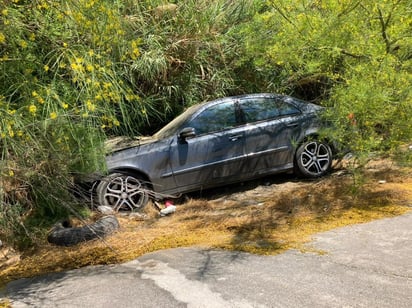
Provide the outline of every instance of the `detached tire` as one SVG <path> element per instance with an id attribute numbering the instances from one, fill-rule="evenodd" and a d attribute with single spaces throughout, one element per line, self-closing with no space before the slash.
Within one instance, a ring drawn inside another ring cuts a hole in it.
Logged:
<path id="1" fill-rule="evenodd" d="M 296 152 L 295 161 L 295 169 L 297 173 L 305 177 L 310 178 L 315 178 L 320 177 L 326 174 L 330 171 L 332 164 L 333 157 L 331 148 L 326 142 L 315 141 L 311 140 L 313 141 L 308 141 L 299 146 Z"/>
<path id="2" fill-rule="evenodd" d="M 55 226 L 49 234 L 47 239 L 49 243 L 61 246 L 71 246 L 83 242 L 98 238 L 101 238 L 113 233 L 115 231 L 120 227 L 118 220 L 115 216 L 105 216 L 92 224 L 81 227 L 71 227 L 69 223 L 60 223 Z"/>
<path id="3" fill-rule="evenodd" d="M 139 210 L 145 207 L 149 200 L 149 191 L 147 183 L 141 178 L 135 175 L 124 173 L 113 173 L 106 177 L 104 177 L 98 185 L 96 191 L 99 204 L 105 206 L 111 207 L 114 211 L 125 210 L 133 211 L 134 210 Z"/>

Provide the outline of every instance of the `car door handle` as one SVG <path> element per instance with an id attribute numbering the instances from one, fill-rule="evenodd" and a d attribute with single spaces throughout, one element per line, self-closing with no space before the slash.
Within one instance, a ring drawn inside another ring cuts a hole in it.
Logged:
<path id="1" fill-rule="evenodd" d="M 241 138 L 242 138 L 242 135 L 234 135 L 229 137 L 230 141 L 236 141 Z"/>
<path id="2" fill-rule="evenodd" d="M 297 122 L 292 122 L 285 125 L 288 127 L 296 127 L 300 124 Z"/>

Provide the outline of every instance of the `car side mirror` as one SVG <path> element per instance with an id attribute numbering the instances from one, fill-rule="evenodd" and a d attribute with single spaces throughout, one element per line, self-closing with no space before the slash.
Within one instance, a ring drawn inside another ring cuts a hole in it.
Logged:
<path id="1" fill-rule="evenodd" d="M 183 141 L 189 138 L 192 138 L 196 136 L 195 129 L 192 127 L 186 127 L 180 131 L 179 136 L 178 134 L 179 139 Z"/>

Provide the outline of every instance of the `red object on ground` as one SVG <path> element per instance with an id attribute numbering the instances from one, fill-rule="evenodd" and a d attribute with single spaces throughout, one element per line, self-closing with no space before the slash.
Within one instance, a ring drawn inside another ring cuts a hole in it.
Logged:
<path id="1" fill-rule="evenodd" d="M 170 200 L 166 200 L 165 203 L 165 207 L 173 206 L 173 202 Z"/>

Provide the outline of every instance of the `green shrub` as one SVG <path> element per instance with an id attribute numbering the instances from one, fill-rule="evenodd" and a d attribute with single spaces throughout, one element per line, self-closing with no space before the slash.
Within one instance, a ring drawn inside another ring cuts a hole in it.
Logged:
<path id="1" fill-rule="evenodd" d="M 410 120 L 412 115 L 412 99 L 410 87 L 412 80 L 412 39 L 410 35 L 412 28 L 412 4 L 407 1 L 392 0 L 376 2 L 369 2 L 348 0 L 342 1 L 331 0 L 325 1 L 291 1 L 267 1 L 266 9 L 255 17 L 253 22 L 247 24 L 241 31 L 245 40 L 243 61 L 253 61 L 255 68 L 263 72 L 266 77 L 263 81 L 271 91 L 291 94 L 332 108 L 328 118 L 335 123 L 335 139 L 349 148 L 358 156 L 367 156 L 372 152 L 391 152 L 403 143 L 412 139 L 412 125 Z"/>
<path id="2" fill-rule="evenodd" d="M 0 5 L 0 180 L 0 238 L 19 238 L 28 244 L 33 230 L 42 230 L 60 218 L 84 209 L 68 190 L 75 176 L 104 169 L 104 140 L 110 135 L 135 135 L 151 133 L 188 106 L 206 100 L 228 95 L 252 92 L 274 92 L 290 94 L 331 107 L 326 119 L 334 123 L 333 138 L 352 150 L 360 160 L 367 160 L 371 152 L 396 152 L 397 146 L 412 139 L 411 77 L 412 63 L 412 4 L 407 1 L 389 0 L 376 3 L 351 0 L 289 0 L 271 1 L 249 0 L 185 0 L 179 1 L 145 0 L 141 1 L 123 0 L 4 0 Z"/>
<path id="3" fill-rule="evenodd" d="M 1 164 L 0 168 L 2 187 L 0 194 L 1 208 L 0 223 L 10 227 L 0 230 L 0 236 L 12 239 L 14 235 L 29 236 L 36 227 L 49 225 L 58 219 L 78 210 L 77 200 L 68 192 L 75 176 L 104 168 L 104 140 L 107 135 L 134 135 L 151 132 L 184 108 L 200 101 L 238 91 L 231 66 L 238 44 L 230 34 L 231 26 L 246 21 L 253 13 L 256 1 L 196 1 L 192 0 L 169 4 L 162 1 L 56 0 L 7 0 L 0 3 L 0 104 Z"/>
<path id="4" fill-rule="evenodd" d="M 0 65 L 2 72 L 0 76 L 0 134 L 1 164 L 0 168 L 2 185 L 0 223 L 10 227 L 0 230 L 0 236 L 12 239 L 19 235 L 30 237 L 34 233 L 29 229 L 40 225 L 47 226 L 76 208 L 77 202 L 69 191 L 74 175 L 104 169 L 104 156 L 103 145 L 105 132 L 132 131 L 134 122 L 145 122 L 147 117 L 139 113 L 130 113 L 128 109 L 143 108 L 141 100 L 128 85 L 124 67 L 139 55 L 138 39 L 130 39 L 131 34 L 119 10 L 119 6 L 111 1 L 90 1 L 78 0 L 56 1 L 15 1 L 4 1 L 0 5 Z"/>

